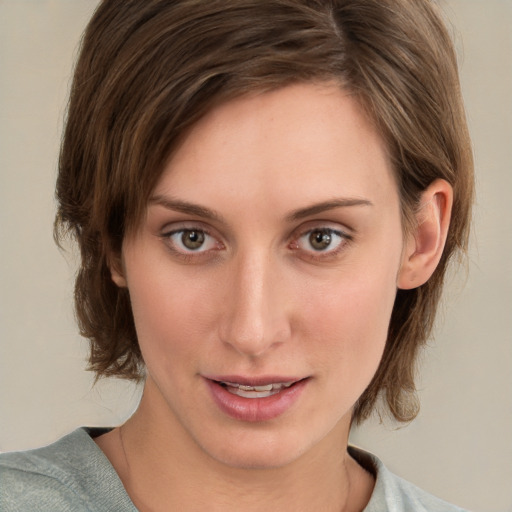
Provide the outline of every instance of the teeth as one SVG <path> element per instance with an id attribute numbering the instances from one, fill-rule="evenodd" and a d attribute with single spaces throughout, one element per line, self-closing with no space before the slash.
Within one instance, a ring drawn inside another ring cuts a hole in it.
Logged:
<path id="1" fill-rule="evenodd" d="M 236 383 L 226 382 L 220 382 L 229 392 L 245 398 L 262 398 L 276 394 L 282 390 L 291 386 L 295 381 L 280 383 L 273 383 L 265 385 L 255 386 L 250 386 Z"/>
<path id="2" fill-rule="evenodd" d="M 255 391 L 260 392 L 271 391 L 273 388 L 273 384 L 267 384 L 269 385 L 257 386 L 253 386 L 239 385 L 239 389 L 245 391 Z"/>

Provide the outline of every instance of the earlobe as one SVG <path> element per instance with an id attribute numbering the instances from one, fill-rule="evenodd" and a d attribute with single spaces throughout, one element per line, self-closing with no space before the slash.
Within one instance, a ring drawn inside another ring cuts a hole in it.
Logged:
<path id="1" fill-rule="evenodd" d="M 398 275 L 397 286 L 401 289 L 411 289 L 422 285 L 428 280 L 435 270 L 441 258 L 447 237 L 453 200 L 453 191 L 451 185 L 443 179 L 437 179 L 421 195 L 420 205 L 416 214 L 416 226 L 410 234 L 405 244 L 401 267 Z"/>
<path id="2" fill-rule="evenodd" d="M 128 287 L 124 273 L 123 265 L 121 257 L 110 257 L 109 260 L 109 267 L 112 281 L 119 287 L 122 288 Z"/>

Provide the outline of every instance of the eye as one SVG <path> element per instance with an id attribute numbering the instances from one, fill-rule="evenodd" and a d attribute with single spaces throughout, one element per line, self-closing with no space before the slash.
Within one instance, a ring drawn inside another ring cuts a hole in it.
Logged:
<path id="1" fill-rule="evenodd" d="M 330 230 L 316 230 L 309 233 L 308 238 L 308 242 L 311 247 L 316 251 L 323 251 L 328 249 L 333 243 L 333 238 L 337 236 Z"/>
<path id="2" fill-rule="evenodd" d="M 182 228 L 182 229 L 172 231 L 163 235 L 166 238 L 171 249 L 179 253 L 185 254 L 196 253 L 202 253 L 221 248 L 221 243 L 202 229 L 193 228 L 189 229 Z"/>
<path id="3" fill-rule="evenodd" d="M 294 248 L 311 253 L 322 253 L 326 255 L 334 254 L 343 247 L 343 246 L 351 237 L 341 231 L 325 227 L 308 230 L 300 236 L 293 245 Z"/>

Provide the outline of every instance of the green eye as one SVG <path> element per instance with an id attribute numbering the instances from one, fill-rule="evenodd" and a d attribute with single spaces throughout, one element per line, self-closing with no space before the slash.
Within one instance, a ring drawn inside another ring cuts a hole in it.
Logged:
<path id="1" fill-rule="evenodd" d="M 316 251 L 323 251 L 329 248 L 333 241 L 333 231 L 329 229 L 322 229 L 318 230 L 310 231 L 308 239 L 310 246 Z"/>
<path id="2" fill-rule="evenodd" d="M 164 238 L 168 241 L 168 245 L 178 253 L 185 254 L 197 253 L 201 254 L 215 249 L 219 249 L 222 244 L 204 230 L 193 228 L 183 228 L 164 234 Z"/>
<path id="3" fill-rule="evenodd" d="M 303 255 L 313 258 L 317 258 L 333 257 L 344 248 L 347 243 L 352 239 L 351 235 L 339 230 L 328 227 L 321 226 L 303 232 L 296 240 L 295 245 L 295 249 L 299 249 Z"/>
<path id="4" fill-rule="evenodd" d="M 193 230 L 183 230 L 181 236 L 181 242 L 185 248 L 193 251 L 201 248 L 205 241 L 205 233 L 201 231 Z"/>

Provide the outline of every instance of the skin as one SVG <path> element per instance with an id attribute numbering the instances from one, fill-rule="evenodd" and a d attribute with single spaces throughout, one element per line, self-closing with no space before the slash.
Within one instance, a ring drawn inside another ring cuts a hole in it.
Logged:
<path id="1" fill-rule="evenodd" d="M 140 510 L 325 510 L 362 510 L 370 498 L 375 479 L 346 453 L 352 408 L 376 372 L 385 345 L 387 329 L 397 288 L 416 287 L 428 278 L 440 257 L 448 224 L 451 195 L 448 185 L 438 180 L 425 194 L 419 230 L 404 240 L 397 189 L 384 143 L 352 96 L 332 84 L 303 84 L 234 100 L 212 110 L 194 128 L 170 160 L 155 189 L 140 228 L 125 237 L 122 252 L 122 268 L 112 268 L 112 277 L 118 285 L 129 289 L 140 346 L 148 371 L 141 405 L 129 422 L 96 440 L 118 472 L 132 500 Z M 250 378 L 273 375 L 307 380 L 301 394 L 285 412 L 267 421 L 244 421 L 225 414 L 213 400 L 204 376 L 235 375 Z M 205 234 L 204 244 L 194 251 L 183 245 L 182 235 L 192 229 Z M 329 234 L 325 247 L 312 246 L 310 234 Z"/>

